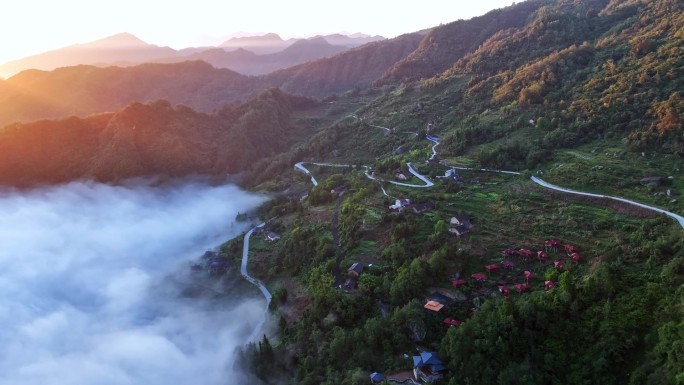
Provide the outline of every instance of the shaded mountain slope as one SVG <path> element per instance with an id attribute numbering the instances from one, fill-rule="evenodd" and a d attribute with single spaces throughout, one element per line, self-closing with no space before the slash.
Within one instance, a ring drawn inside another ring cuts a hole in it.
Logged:
<path id="1" fill-rule="evenodd" d="M 329 58 L 322 59 L 272 73 L 263 77 L 261 81 L 269 85 L 280 87 L 289 92 L 310 96 L 323 97 L 355 88 L 368 86 L 375 81 L 396 62 L 405 57 L 416 49 L 424 36 L 419 33 L 412 33 L 403 35 L 393 39 L 368 44 L 342 53 Z"/>
<path id="2" fill-rule="evenodd" d="M 26 71 L 11 78 L 5 82 L 9 92 L 0 94 L 0 125 L 16 121 L 28 121 L 43 118 L 56 118 L 72 115 L 85 115 L 102 112 L 119 110 L 133 101 L 146 102 L 164 98 L 175 104 L 186 104 L 201 111 L 210 112 L 229 102 L 242 99 L 254 92 L 254 83 L 252 79 L 225 69 L 216 69 L 204 62 L 185 62 L 176 64 L 146 64 L 127 68 L 113 67 L 101 68 L 89 66 L 68 67 L 49 72 L 34 70 Z"/>
<path id="3" fill-rule="evenodd" d="M 263 156 L 287 149 L 290 113 L 313 105 L 311 100 L 286 94 L 273 88 L 244 103 L 228 106 L 211 115 L 197 112 L 186 106 L 172 106 L 168 101 L 159 101 L 148 104 L 134 103 L 115 113 L 100 114 L 86 118 L 69 118 L 55 121 L 45 120 L 24 124 L 13 124 L 0 130 L 0 183 L 7 185 L 24 186 L 40 183 L 57 183 L 83 178 L 89 178 L 109 182 L 140 176 L 152 176 L 179 177 L 198 174 L 223 175 L 244 169 L 249 163 Z"/>
<path id="4" fill-rule="evenodd" d="M 399 61 L 390 68 L 382 79 L 382 83 L 393 83 L 430 77 L 448 69 L 458 60 L 469 52 L 475 49 L 486 40 L 499 31 L 524 26 L 531 14 L 548 2 L 541 0 L 529 0 L 505 8 L 492 11 L 482 16 L 466 20 L 460 20 L 436 27 L 429 32 L 421 42 L 418 48 L 405 58 Z"/>

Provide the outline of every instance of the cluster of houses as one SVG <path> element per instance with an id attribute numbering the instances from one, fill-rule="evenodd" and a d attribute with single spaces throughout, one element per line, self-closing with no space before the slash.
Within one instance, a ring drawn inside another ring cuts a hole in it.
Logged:
<path id="1" fill-rule="evenodd" d="M 558 258 L 553 263 L 553 267 L 560 270 L 565 269 L 564 257 L 574 263 L 578 263 L 582 259 L 575 246 L 568 244 L 563 245 L 557 240 L 547 240 L 544 244 L 544 250 L 533 251 L 528 249 L 505 249 L 501 254 L 505 259 L 498 263 L 492 263 L 484 266 L 484 271 L 471 274 L 468 280 L 457 274 L 449 278 L 454 289 L 469 286 L 482 292 L 493 293 L 490 289 L 486 288 L 487 283 L 493 283 L 494 288 L 503 296 L 508 296 L 514 290 L 521 294 L 532 291 L 531 283 L 537 279 L 533 269 L 551 265 L 549 253 L 557 254 Z M 436 315 L 443 314 L 445 308 L 448 308 L 454 300 L 438 293 L 433 293 L 425 299 L 424 306 L 425 310 Z M 533 261 L 534 257 L 541 261 L 539 265 L 523 270 L 519 274 L 513 272 L 518 264 L 523 264 Z M 444 318 L 443 323 L 448 327 L 457 327 L 463 322 L 452 318 Z M 556 288 L 557 283 L 551 280 L 545 280 L 542 287 L 547 291 Z M 517 282 L 510 283 L 506 277 L 514 277 Z M 497 280 L 490 279 L 493 275 L 498 275 Z M 514 262 L 513 258 L 519 258 L 518 263 Z"/>
<path id="2" fill-rule="evenodd" d="M 471 277 L 475 283 L 481 285 L 489 280 L 488 274 L 496 274 L 502 271 L 511 271 L 516 267 L 516 263 L 510 259 L 518 258 L 520 262 L 524 264 L 532 261 L 536 257 L 540 263 L 540 267 L 551 265 L 549 253 L 555 253 L 558 257 L 552 263 L 554 268 L 561 270 L 565 269 L 566 264 L 563 258 L 563 251 L 566 258 L 571 262 L 575 264 L 579 263 L 582 258 L 575 246 L 569 244 L 561 245 L 560 241 L 556 240 L 547 240 L 544 244 L 544 250 L 535 251 L 523 248 L 519 249 L 506 249 L 500 253 L 505 259 L 499 263 L 494 263 L 483 266 L 486 273 L 472 273 Z M 524 279 L 524 282 L 515 283 L 512 288 L 519 293 L 524 293 L 533 289 L 529 283 L 537 278 L 531 268 L 530 270 L 524 270 L 520 278 Z M 511 289 L 505 281 L 500 280 L 496 282 L 498 291 L 505 296 L 509 294 Z M 454 287 L 458 288 L 468 284 L 469 282 L 461 278 L 450 281 Z M 556 282 L 547 279 L 544 283 L 544 290 L 551 290 L 557 286 Z"/>

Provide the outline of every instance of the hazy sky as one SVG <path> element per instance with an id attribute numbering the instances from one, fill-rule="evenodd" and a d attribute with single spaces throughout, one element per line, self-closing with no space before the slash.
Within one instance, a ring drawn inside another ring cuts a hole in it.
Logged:
<path id="1" fill-rule="evenodd" d="M 116 187 L 92 183 L 74 183 L 20 194 L 0 192 L 0 293 L 0 385 L 67 384 L 71 385 L 182 384 L 221 385 L 233 377 L 232 359 L 235 347 L 241 344 L 263 318 L 265 303 L 255 288 L 255 298 L 231 304 L 229 298 L 199 300 L 180 296 L 181 282 L 194 282 L 188 264 L 210 247 L 245 230 L 246 224 L 236 225 L 234 219 L 237 212 L 260 204 L 264 199 L 231 186 L 214 187 L 196 183 L 163 189 L 146 186 Z"/>
<path id="2" fill-rule="evenodd" d="M 320 33 L 359 32 L 389 37 L 483 14 L 490 10 L 510 5 L 512 0 L 431 0 L 416 2 L 389 0 L 349 0 L 338 2 L 315 0 L 221 0 L 166 1 L 150 0 L 11 0 L 2 4 L 0 63 L 6 61 L 77 43 L 86 42 L 122 32 L 129 32 L 150 43 L 180 48 L 189 46 L 217 44 L 232 34 L 239 32 L 275 32 L 284 37 L 303 37 Z"/>

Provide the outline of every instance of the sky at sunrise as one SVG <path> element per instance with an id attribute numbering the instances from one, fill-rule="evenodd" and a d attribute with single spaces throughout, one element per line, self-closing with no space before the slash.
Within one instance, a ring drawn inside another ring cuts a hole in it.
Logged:
<path id="1" fill-rule="evenodd" d="M 78 43 L 84 43 L 123 32 L 131 33 L 148 43 L 176 48 L 218 44 L 236 34 L 278 33 L 284 38 L 343 32 L 352 33 L 360 32 L 391 37 L 461 19 L 467 19 L 512 4 L 512 0 L 431 0 L 420 2 L 389 0 L 348 0 L 341 2 L 314 0 L 226 0 L 163 1 L 153 0 L 62 0 L 58 1 L 38 0 L 12 0 L 3 4 L 0 31 L 3 43 L 0 52 L 0 63 Z"/>

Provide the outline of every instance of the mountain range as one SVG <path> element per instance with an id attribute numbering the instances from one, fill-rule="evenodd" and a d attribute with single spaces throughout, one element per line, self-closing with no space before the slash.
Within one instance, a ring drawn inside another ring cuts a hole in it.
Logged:
<path id="1" fill-rule="evenodd" d="M 385 40 L 380 36 L 372 36 L 357 34 L 351 36 L 335 34 L 304 39 L 291 39 L 285 40 L 276 34 L 271 33 L 259 36 L 233 38 L 215 47 L 196 47 L 177 50 L 167 47 L 161 47 L 147 43 L 128 33 L 122 33 L 84 44 L 78 44 L 11 61 L 0 65 L 0 76 L 7 78 L 27 69 L 52 70 L 62 67 L 79 65 L 114 66 L 129 66 L 145 63 L 169 63 L 193 60 L 203 60 L 219 68 L 228 68 L 247 75 L 263 74 L 279 69 L 327 56 L 374 41 Z"/>
<path id="2" fill-rule="evenodd" d="M 681 103 L 675 90 L 684 88 L 678 75 L 681 41 L 679 26 L 683 22 L 677 6 L 661 0 L 646 5 L 636 0 L 625 3 L 606 0 L 557 1 L 529 0 L 468 20 L 460 20 L 422 31 L 370 43 L 338 53 L 259 76 L 247 76 L 197 60 L 174 63 L 148 63 L 125 67 L 80 65 L 48 71 L 28 70 L 0 82 L 0 124 L 117 112 L 134 102 L 149 103 L 162 99 L 174 105 L 182 104 L 200 113 L 214 114 L 228 104 L 244 101 L 274 87 L 292 94 L 323 99 L 369 92 L 382 95 L 390 100 L 402 100 L 381 90 L 398 87 L 418 91 L 415 101 L 436 98 L 426 96 L 436 91 L 449 110 L 438 113 L 436 107 L 421 111 L 420 116 L 432 111 L 456 125 L 445 134 L 442 147 L 459 154 L 466 148 L 506 137 L 508 128 L 501 124 L 508 119 L 463 127 L 459 117 L 480 111 L 504 109 L 507 116 L 515 116 L 515 127 L 521 127 L 521 122 L 540 115 L 543 104 L 546 116 L 552 107 L 556 112 L 540 121 L 553 127 L 563 120 L 578 131 L 570 134 L 565 130 L 540 133 L 545 145 L 562 146 L 590 135 L 601 135 L 598 126 L 620 132 L 630 129 L 629 140 L 644 147 L 663 141 L 679 152 L 682 145 L 673 130 L 658 127 L 680 127 Z M 282 52 L 297 53 L 302 46 L 332 47 L 328 41 L 320 37 L 296 42 L 281 52 L 260 55 L 268 57 L 286 57 Z M 264 46 L 284 40 L 272 34 L 258 37 L 232 39 L 223 45 L 251 44 Z M 526 142 L 513 158 L 532 164 L 551 150 L 533 151 Z M 228 54 L 243 57 L 246 62 L 258 55 L 239 48 L 232 52 L 216 52 L 217 60 Z M 120 35 L 113 46 L 145 45 L 129 35 Z M 501 158 L 482 153 L 477 161 L 494 167 Z M 609 112 L 630 100 L 631 109 L 619 113 Z M 618 77 L 622 80 L 607 85 L 604 80 Z M 599 114 L 604 123 L 597 124 L 594 114 Z M 501 147 L 497 151 L 513 151 L 513 148 Z M 574 111 L 575 120 L 568 118 L 569 111 Z M 627 64 L 618 72 L 618 62 Z M 650 122 L 651 128 L 637 126 Z M 644 24 L 644 20 L 653 20 L 652 25 Z"/>

